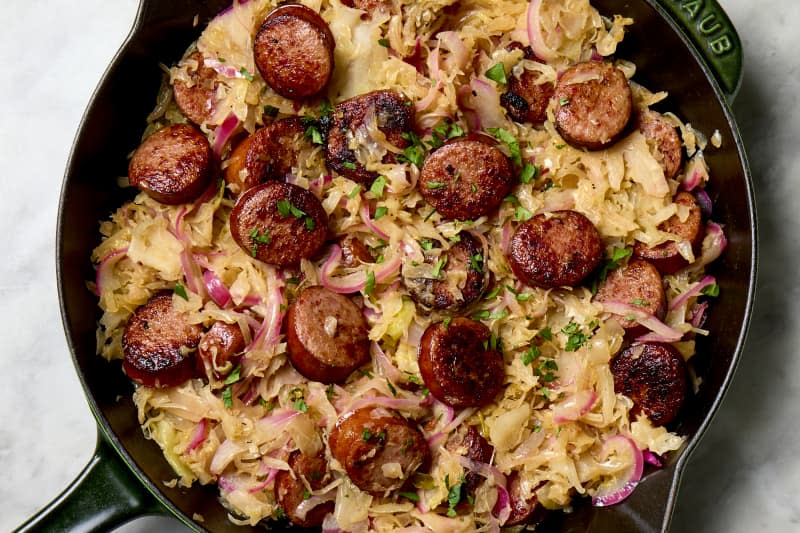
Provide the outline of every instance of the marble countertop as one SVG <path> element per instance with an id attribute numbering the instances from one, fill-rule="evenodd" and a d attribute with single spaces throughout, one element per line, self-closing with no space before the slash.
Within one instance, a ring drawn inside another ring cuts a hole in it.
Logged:
<path id="1" fill-rule="evenodd" d="M 0 217 L 0 233 L 7 258 L 0 263 L 0 338 L 0 404 L 4 422 L 0 428 L 0 531 L 10 530 L 57 495 L 79 473 L 89 458 L 95 443 L 95 425 L 69 357 L 58 311 L 54 254 L 58 194 L 70 146 L 84 108 L 98 80 L 131 26 L 137 8 L 137 0 L 49 0 L 43 3 L 12 0 L 3 4 L 5 23 L 0 42 L 5 58 L 0 81 L 0 170 L 0 196 L 9 200 Z M 800 435 L 800 316 L 800 239 L 797 235 L 800 221 L 800 53 L 800 12 L 794 0 L 720 0 L 742 37 L 745 53 L 745 78 L 734 108 L 749 154 L 757 193 L 760 230 L 760 269 L 754 318 L 742 361 L 723 407 L 689 463 L 679 495 L 672 530 L 678 532 L 738 533 L 800 531 L 800 461 L 796 450 Z M 187 531 L 173 518 L 150 517 L 136 520 L 117 531 Z"/>

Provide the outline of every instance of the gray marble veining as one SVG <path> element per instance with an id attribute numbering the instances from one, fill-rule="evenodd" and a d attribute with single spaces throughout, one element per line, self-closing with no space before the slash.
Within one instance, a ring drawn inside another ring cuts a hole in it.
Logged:
<path id="1" fill-rule="evenodd" d="M 5 57 L 0 78 L 0 170 L 0 195 L 5 201 L 0 220 L 4 256 L 0 278 L 0 377 L 0 404 L 4 422 L 0 428 L 0 531 L 10 530 L 59 493 L 79 472 L 89 457 L 95 441 L 94 424 L 69 358 L 60 322 L 55 286 L 54 235 L 58 193 L 71 141 L 86 103 L 103 70 L 126 35 L 136 11 L 137 0 L 29 1 L 15 0 L 3 4 L 5 23 L 0 42 Z M 673 523 L 673 532 L 747 533 L 800 531 L 800 463 L 796 451 L 800 437 L 800 287 L 800 111 L 800 10 L 794 0 L 764 2 L 721 0 L 741 36 L 745 51 L 745 79 L 733 108 L 747 146 L 755 180 L 760 228 L 760 269 L 755 314 L 742 362 L 722 409 L 690 461 L 682 484 Z M 119 532 L 186 531 L 173 518 L 144 518 L 122 527 Z"/>

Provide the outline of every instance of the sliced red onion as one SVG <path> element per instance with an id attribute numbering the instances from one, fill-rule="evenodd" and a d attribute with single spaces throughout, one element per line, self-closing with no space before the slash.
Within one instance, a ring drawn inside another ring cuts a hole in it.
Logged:
<path id="1" fill-rule="evenodd" d="M 469 61 L 469 52 L 465 46 L 458 32 L 452 31 L 444 31 L 437 34 L 438 41 L 444 45 L 446 49 L 450 52 L 450 58 L 446 61 L 449 67 L 453 66 L 462 71 Z M 451 72 L 454 69 L 450 68 Z"/>
<path id="2" fill-rule="evenodd" d="M 649 329 L 663 339 L 670 339 L 663 342 L 672 342 L 679 341 L 683 336 L 682 332 L 665 324 L 655 316 L 647 312 L 640 307 L 616 301 L 607 301 L 602 303 L 604 311 L 627 318 L 631 318 L 641 325 Z"/>
<path id="3" fill-rule="evenodd" d="M 117 249 L 112 251 L 102 258 L 97 267 L 95 285 L 95 292 L 97 296 L 101 296 L 103 288 L 109 276 L 109 272 L 118 261 L 124 257 L 128 250 L 126 246 L 125 248 Z"/>
<path id="4" fill-rule="evenodd" d="M 442 81 L 438 81 L 433 85 L 432 85 L 425 97 L 419 101 L 415 103 L 415 109 L 417 112 L 421 112 L 427 109 L 435 100 L 437 96 L 442 85 Z"/>
<path id="5" fill-rule="evenodd" d="M 498 127 L 503 127 L 505 120 L 502 108 L 500 105 L 499 98 L 495 85 L 476 78 L 470 82 L 471 91 L 465 96 L 468 103 L 467 107 L 473 109 L 479 118 L 481 127 L 485 128 Z"/>
<path id="6" fill-rule="evenodd" d="M 458 455 L 456 457 L 459 463 L 463 468 L 476 473 L 488 480 L 490 480 L 497 486 L 507 490 L 507 478 L 497 467 L 478 461 L 476 461 L 466 456 Z"/>
<path id="7" fill-rule="evenodd" d="M 697 282 L 688 290 L 675 299 L 670 305 L 668 309 L 672 310 L 676 309 L 685 303 L 690 298 L 699 295 L 705 287 L 715 284 L 717 280 L 712 276 L 705 276 L 704 278 Z"/>
<path id="8" fill-rule="evenodd" d="M 325 517 L 322 524 L 322 533 L 343 533 L 337 522 L 333 513 L 328 513 Z"/>
<path id="9" fill-rule="evenodd" d="M 247 490 L 249 493 L 253 494 L 261 491 L 268 487 L 274 480 L 277 475 L 279 471 L 278 469 L 270 468 L 268 472 L 269 472 L 267 478 L 261 483 Z"/>
<path id="10" fill-rule="evenodd" d="M 633 457 L 633 465 L 629 470 L 617 483 L 603 491 L 598 491 L 592 498 L 592 505 L 598 507 L 603 507 L 616 504 L 627 498 L 634 490 L 641 478 L 643 470 L 644 462 L 643 455 L 632 439 L 623 435 L 616 435 L 607 440 L 603 447 L 602 453 L 607 456 L 609 448 L 620 446 L 629 450 Z"/>
<path id="11" fill-rule="evenodd" d="M 496 488 L 498 493 L 496 501 L 492 511 L 493 515 L 497 517 L 499 525 L 504 525 L 510 516 L 511 512 L 510 497 L 507 489 L 498 485 Z"/>
<path id="12" fill-rule="evenodd" d="M 701 181 L 701 174 L 696 168 L 682 181 L 682 188 L 687 191 L 691 191 L 699 185 Z"/>
<path id="13" fill-rule="evenodd" d="M 375 359 L 381 375 L 382 375 L 394 383 L 401 383 L 407 381 L 404 375 L 391 362 L 386 354 L 381 348 L 378 343 L 373 341 L 371 344 L 371 349 L 373 356 Z"/>
<path id="14" fill-rule="evenodd" d="M 511 239 L 513 235 L 513 230 L 510 221 L 504 224 L 501 235 L 501 247 L 504 254 L 508 254 L 510 246 Z"/>
<path id="15" fill-rule="evenodd" d="M 322 193 L 324 186 L 332 182 L 332 177 L 329 173 L 312 181 L 308 189 L 316 196 L 320 197 Z"/>
<path id="16" fill-rule="evenodd" d="M 595 46 L 593 46 L 592 49 L 591 60 L 594 61 L 602 61 L 604 60 L 604 56 L 600 55 Z"/>
<path id="17" fill-rule="evenodd" d="M 221 308 L 226 308 L 231 304 L 232 300 L 231 295 L 228 289 L 220 279 L 210 270 L 206 270 L 202 275 L 206 290 L 212 300 Z"/>
<path id="18" fill-rule="evenodd" d="M 235 482 L 227 476 L 220 476 L 217 480 L 218 486 L 225 492 L 232 492 L 237 489 Z"/>
<path id="19" fill-rule="evenodd" d="M 384 239 L 389 239 L 389 235 L 377 226 L 375 222 L 371 218 L 369 205 L 367 201 L 362 199 L 362 203 L 360 213 L 363 221 L 368 228 L 375 234 L 380 237 Z"/>
<path id="20" fill-rule="evenodd" d="M 708 302 L 702 302 L 702 303 L 695 305 L 692 311 L 690 322 L 694 328 L 700 328 L 704 325 L 706 318 L 706 314 L 708 306 Z"/>
<path id="21" fill-rule="evenodd" d="M 409 345 L 416 347 L 418 347 L 425 330 L 420 325 L 413 321 L 408 328 L 407 334 L 407 338 L 406 340 Z"/>
<path id="22" fill-rule="evenodd" d="M 232 12 L 235 7 L 240 6 L 246 4 L 250 0 L 237 0 L 239 1 L 234 0 L 231 5 L 219 12 L 215 19 L 227 15 Z"/>
<path id="23" fill-rule="evenodd" d="M 713 222 L 708 222 L 706 226 L 706 235 L 704 239 L 702 255 L 699 261 L 700 266 L 704 266 L 714 261 L 720 256 L 727 246 L 728 242 L 721 227 L 717 224 Z"/>
<path id="24" fill-rule="evenodd" d="M 209 466 L 209 471 L 213 474 L 219 475 L 233 459 L 235 455 L 247 449 L 230 439 L 226 439 L 217 448 Z"/>
<path id="25" fill-rule="evenodd" d="M 702 214 L 706 217 L 711 217 L 713 209 L 713 205 L 711 200 L 708 194 L 705 189 L 699 189 L 695 194 L 696 198 Z"/>
<path id="26" fill-rule="evenodd" d="M 335 244 L 331 246 L 331 251 L 320 270 L 320 279 L 323 286 L 335 292 L 343 294 L 350 294 L 364 290 L 367 279 L 367 273 L 364 271 L 359 271 L 340 277 L 336 277 L 332 276 L 332 271 L 338 266 L 341 255 L 341 248 Z M 396 273 L 399 269 L 401 264 L 402 258 L 401 254 L 397 254 L 393 258 L 386 260 L 382 263 L 378 264 L 374 270 L 372 270 L 376 282 L 382 282 Z"/>
<path id="27" fill-rule="evenodd" d="M 322 495 L 314 495 L 302 501 L 297 507 L 295 511 L 296 516 L 301 520 L 305 520 L 307 513 L 318 506 L 327 502 L 336 500 L 336 492 L 335 488 Z"/>
<path id="28" fill-rule="evenodd" d="M 564 424 L 564 423 L 577 420 L 584 415 L 589 412 L 594 405 L 598 397 L 597 393 L 593 390 L 580 390 L 571 395 L 565 400 L 553 406 L 553 410 L 554 422 L 558 424 Z"/>
<path id="29" fill-rule="evenodd" d="M 403 61 L 415 67 L 415 68 L 420 74 L 424 74 L 424 67 L 422 55 L 423 54 L 422 50 L 421 41 L 419 37 L 417 37 L 414 50 L 411 55 L 403 58 Z"/>
<path id="30" fill-rule="evenodd" d="M 187 289 L 191 292 L 203 296 L 202 285 L 199 281 L 200 275 L 200 270 L 194 259 L 192 251 L 192 244 L 189 239 L 188 235 L 183 232 L 182 227 L 185 216 L 189 212 L 184 204 L 180 209 L 176 215 L 173 235 L 181 242 L 183 249 L 180 254 L 180 260 L 184 274 Z"/>
<path id="31" fill-rule="evenodd" d="M 410 410 L 419 409 L 421 405 L 419 400 L 412 399 L 394 398 L 383 396 L 367 396 L 358 399 L 349 406 L 347 410 L 352 411 L 368 406 L 377 406 L 400 410 Z"/>
<path id="32" fill-rule="evenodd" d="M 285 424 L 300 414 L 300 412 L 292 409 L 288 409 L 263 418 L 262 418 L 257 421 L 257 425 L 261 427 L 262 429 L 277 433 L 283 428 Z"/>
<path id="33" fill-rule="evenodd" d="M 191 440 L 186 449 L 186 452 L 190 452 L 196 448 L 205 441 L 208 434 L 208 421 L 206 418 L 202 418 L 198 423 L 193 434 L 192 440 Z"/>
<path id="34" fill-rule="evenodd" d="M 531 47 L 538 58 L 548 62 L 552 61 L 557 58 L 557 54 L 550 47 L 546 45 L 541 29 L 541 19 L 540 12 L 542 0 L 531 0 L 527 13 L 527 32 Z"/>
<path id="35" fill-rule="evenodd" d="M 439 48 L 438 45 L 435 49 L 430 52 L 426 61 L 429 73 L 429 79 L 440 81 L 441 76 L 439 68 Z"/>
<path id="36" fill-rule="evenodd" d="M 641 453 L 643 453 L 643 459 L 645 463 L 649 464 L 658 468 L 662 468 L 664 465 L 663 460 L 658 455 L 653 452 L 649 450 L 645 450 Z"/>
<path id="37" fill-rule="evenodd" d="M 457 90 L 457 101 L 464 115 L 465 120 L 469 130 L 472 131 L 480 131 L 482 126 L 478 113 L 470 107 L 468 106 L 468 102 L 471 97 L 471 87 L 468 85 L 462 85 Z"/>
<path id="38" fill-rule="evenodd" d="M 284 304 L 282 288 L 277 285 L 271 292 L 270 296 L 266 303 L 267 307 L 267 311 L 261 324 L 253 340 L 249 346 L 245 348 L 245 354 L 255 349 L 265 348 L 269 349 L 277 343 L 283 319 L 285 313 L 282 309 Z"/>
<path id="39" fill-rule="evenodd" d="M 215 58 L 204 58 L 203 65 L 212 69 L 221 75 L 228 78 L 243 78 L 245 77 L 241 70 L 237 70 L 234 66 L 221 62 Z"/>
<path id="40" fill-rule="evenodd" d="M 221 159 L 224 147 L 238 127 L 240 123 L 238 118 L 235 114 L 230 113 L 219 127 L 214 130 L 215 138 L 213 146 L 213 152 L 217 159 Z"/>

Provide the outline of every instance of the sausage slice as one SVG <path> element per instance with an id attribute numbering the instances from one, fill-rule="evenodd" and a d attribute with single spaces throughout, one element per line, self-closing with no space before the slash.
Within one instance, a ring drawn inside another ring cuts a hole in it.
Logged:
<path id="1" fill-rule="evenodd" d="M 457 139 L 445 144 L 430 155 L 425 161 L 419 179 L 419 190 L 423 197 L 444 217 L 449 219 L 470 220 L 492 213 L 498 207 L 513 185 L 513 177 L 512 166 L 507 157 L 490 141 L 485 142 L 482 138 Z"/>
<path id="2" fill-rule="evenodd" d="M 490 337 L 490 331 L 485 325 L 467 318 L 455 317 L 447 325 L 443 322 L 432 324 L 426 329 L 420 341 L 419 362 L 421 377 L 433 396 L 448 405 L 458 408 L 488 405 L 502 389 L 505 375 L 503 358 L 499 352 L 485 346 Z"/>
<path id="3" fill-rule="evenodd" d="M 611 271 L 603 282 L 599 285 L 595 300 L 601 302 L 614 301 L 640 307 L 644 311 L 662 320 L 666 313 L 667 303 L 661 275 L 652 263 L 639 259 L 632 259 L 626 265 Z M 640 330 L 636 321 L 617 316 L 616 318 L 625 330 Z"/>
<path id="4" fill-rule="evenodd" d="M 670 423 L 678 414 L 687 394 L 687 371 L 685 362 L 679 351 L 670 344 L 660 343 L 644 343 L 628 347 L 611 360 L 610 368 L 614 378 L 615 392 L 628 396 L 635 404 L 630 414 L 644 413 L 656 427 Z"/>
<path id="5" fill-rule="evenodd" d="M 297 160 L 300 150 L 311 146 L 310 142 L 303 136 L 304 130 L 301 119 L 297 117 L 289 117 L 275 122 L 258 130 L 239 143 L 230 156 L 228 165 L 225 170 L 225 179 L 231 191 L 238 194 L 266 180 L 283 180 L 297 165 Z"/>
<path id="6" fill-rule="evenodd" d="M 512 120 L 521 123 L 530 123 L 534 125 L 541 125 L 546 119 L 546 111 L 551 98 L 555 91 L 555 85 L 549 82 L 539 83 L 540 73 L 533 70 L 524 70 L 520 76 L 509 76 L 507 91 L 500 96 L 500 103 L 507 111 Z"/>
<path id="7" fill-rule="evenodd" d="M 535 493 L 527 501 L 522 492 L 520 477 L 518 472 L 514 471 L 507 477 L 507 485 L 510 501 L 511 513 L 504 526 L 508 527 L 525 524 L 534 524 L 542 521 L 546 512 L 545 508 L 539 503 Z"/>
<path id="8" fill-rule="evenodd" d="M 296 477 L 287 471 L 280 471 L 275 478 L 275 493 L 277 501 L 291 522 L 302 527 L 310 528 L 320 526 L 328 513 L 333 513 L 335 502 L 331 501 L 322 503 L 310 509 L 302 516 L 298 511 L 301 505 L 307 498 L 309 489 L 317 491 L 331 481 L 327 463 L 322 450 L 318 455 L 310 456 L 296 450 L 290 455 L 288 463 Z"/>
<path id="9" fill-rule="evenodd" d="M 195 124 L 200 125 L 204 123 L 213 116 L 217 104 L 216 95 L 217 87 L 219 83 L 216 70 L 205 65 L 203 54 L 199 51 L 195 51 L 182 61 L 192 60 L 198 63 L 197 69 L 189 71 L 192 86 L 180 79 L 176 79 L 173 85 L 173 91 L 175 102 L 185 117 Z"/>
<path id="10" fill-rule="evenodd" d="M 670 179 L 675 177 L 680 169 L 683 155 L 681 139 L 675 126 L 661 114 L 650 110 L 644 110 L 639 113 L 638 122 L 638 127 L 640 131 L 656 148 L 654 155 L 663 168 L 665 177 Z"/>
<path id="11" fill-rule="evenodd" d="M 577 64 L 566 70 L 558 81 L 553 97 L 555 101 L 555 124 L 558 131 L 565 141 L 574 146 L 597 150 L 605 148 L 614 143 L 624 131 L 630 119 L 633 107 L 632 92 L 623 72 L 610 63 L 591 61 Z"/>
<path id="12" fill-rule="evenodd" d="M 552 288 L 562 286 L 576 286 L 591 272 L 598 266 L 602 257 L 602 243 L 600 235 L 590 220 L 580 213 L 568 210 L 555 212 L 550 215 L 540 214 L 519 225 L 512 238 L 507 258 L 514 274 L 525 284 L 544 288 Z"/>
<path id="13" fill-rule="evenodd" d="M 262 24 L 254 40 L 254 57 L 257 68 L 268 85 L 280 95 L 293 100 L 301 100 L 319 94 L 327 86 L 334 69 L 334 38 L 327 23 L 313 10 L 300 4 L 291 3 L 279 6 L 269 13 Z"/>
<path id="14" fill-rule="evenodd" d="M 163 292 L 155 295 L 146 303 L 138 308 L 129 319 L 123 334 L 122 343 L 124 353 L 123 370 L 134 381 L 148 387 L 167 387 L 179 385 L 194 376 L 195 363 L 193 353 L 200 341 L 203 329 L 200 325 L 188 323 L 184 315 L 176 310 L 172 304 L 172 293 Z"/>
<path id="15" fill-rule="evenodd" d="M 234 239 L 245 252 L 264 262 L 281 266 L 290 266 L 298 264 L 301 259 L 311 257 L 325 241 L 327 234 L 327 216 L 319 200 L 309 191 L 293 184 L 273 181 L 269 181 L 246 190 L 238 199 L 231 213 L 229 224 L 231 233 Z"/>
<path id="16" fill-rule="evenodd" d="M 327 384 L 345 380 L 354 370 L 369 361 L 369 341 L 366 321 L 360 309 L 346 296 L 333 292 L 321 286 L 313 286 L 305 289 L 289 308 L 287 316 L 287 339 L 289 358 L 295 368 L 307 378 Z"/>
<path id="17" fill-rule="evenodd" d="M 461 425 L 456 431 L 448 440 L 445 446 L 451 453 L 455 453 L 481 463 L 490 463 L 494 452 L 494 448 L 480 433 L 474 426 L 468 425 Z M 475 491 L 482 480 L 481 476 L 475 472 L 468 471 L 465 476 L 463 489 L 469 496 L 474 496 Z"/>
<path id="18" fill-rule="evenodd" d="M 236 324 L 230 324 L 217 320 L 203 336 L 199 343 L 197 355 L 197 367 L 200 375 L 208 375 L 212 373 L 218 377 L 226 374 L 232 369 L 236 358 L 245 348 L 245 341 L 240 326 Z"/>
<path id="19" fill-rule="evenodd" d="M 367 170 L 358 160 L 355 153 L 350 147 L 353 140 L 361 137 L 368 138 L 372 121 L 384 135 L 388 143 L 400 149 L 406 148 L 409 143 L 403 138 L 403 134 L 412 130 L 414 123 L 413 108 L 410 101 L 398 92 L 390 90 L 378 90 L 351 98 L 336 105 L 332 115 L 332 123 L 327 135 L 326 148 L 326 161 L 329 167 L 344 177 L 368 186 L 378 177 L 377 173 Z M 387 152 L 383 158 L 383 163 L 394 163 L 396 159 L 394 152 Z"/>
<path id="20" fill-rule="evenodd" d="M 689 242 L 695 254 L 699 251 L 704 235 L 704 228 L 702 222 L 702 212 L 694 196 L 690 192 L 682 191 L 677 193 L 673 200 L 677 204 L 689 207 L 689 216 L 683 223 L 676 214 L 671 217 L 659 226 L 661 230 L 678 236 L 679 241 L 668 241 L 655 246 L 648 246 L 640 242 L 635 243 L 634 250 L 634 256 L 650 261 L 662 274 L 671 274 L 688 265 L 688 261 L 679 253 L 678 242 Z"/>
<path id="21" fill-rule="evenodd" d="M 402 269 L 404 283 L 411 296 L 416 302 L 429 308 L 442 310 L 446 309 L 453 310 L 464 308 L 479 298 L 490 284 L 491 274 L 485 263 L 489 253 L 478 238 L 468 231 L 461 231 L 459 235 L 459 242 L 453 244 L 446 254 L 439 255 L 436 260 L 442 263 L 438 279 L 415 277 L 410 273 L 415 269 L 410 262 L 404 264 Z M 435 259 L 429 258 L 427 263 L 433 263 Z"/>
<path id="22" fill-rule="evenodd" d="M 152 134 L 138 147 L 129 164 L 129 177 L 130 183 L 161 203 L 174 205 L 191 201 L 200 196 L 212 181 L 212 152 L 207 139 L 198 129 L 186 124 L 175 124 L 161 129 Z"/>
<path id="23" fill-rule="evenodd" d="M 408 478 L 416 471 L 427 466 L 430 459 L 430 450 L 426 441 L 419 429 L 395 411 L 380 407 L 371 408 L 367 407 L 350 412 L 341 417 L 329 434 L 328 441 L 331 453 L 342 465 L 353 483 L 362 490 L 377 496 L 382 496 L 403 486 Z"/>

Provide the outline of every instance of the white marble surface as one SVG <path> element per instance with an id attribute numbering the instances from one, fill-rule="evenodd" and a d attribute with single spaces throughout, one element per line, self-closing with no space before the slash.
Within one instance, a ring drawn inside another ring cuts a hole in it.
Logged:
<path id="1" fill-rule="evenodd" d="M 137 0 L 5 0 L 2 8 L 4 21 L 0 42 L 4 57 L 0 80 L 0 195 L 6 202 L 0 215 L 0 237 L 5 258 L 0 264 L 0 374 L 4 383 L 0 387 L 0 479 L 0 531 L 10 530 L 61 491 L 83 467 L 94 447 L 95 428 L 68 354 L 58 311 L 55 280 L 54 241 L 58 195 L 70 146 L 85 105 L 103 70 L 126 35 L 135 14 Z M 800 463 L 797 450 L 800 435 L 800 283 L 796 274 L 800 269 L 800 134 L 800 10 L 794 0 L 721 0 L 741 35 L 746 53 L 744 85 L 734 107 L 749 153 L 757 190 L 761 235 L 761 259 L 755 315 L 742 363 L 722 410 L 691 460 L 678 499 L 673 532 L 743 533 L 800 531 Z M 173 518 L 144 518 L 124 526 L 119 532 L 186 531 Z"/>

